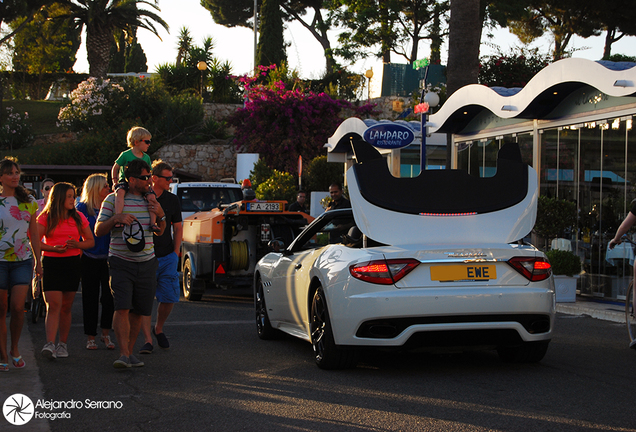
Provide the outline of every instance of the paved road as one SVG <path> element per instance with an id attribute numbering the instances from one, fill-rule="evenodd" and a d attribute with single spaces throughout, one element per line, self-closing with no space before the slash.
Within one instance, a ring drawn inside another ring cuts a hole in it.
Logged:
<path id="1" fill-rule="evenodd" d="M 260 341 L 255 334 L 251 298 L 237 295 L 207 295 L 201 303 L 180 302 L 165 329 L 173 346 L 167 352 L 156 347 L 153 355 L 143 356 L 146 367 L 121 371 L 111 367 L 118 354 L 100 347 L 97 351 L 85 351 L 79 294 L 74 308 L 74 323 L 69 344 L 70 358 L 51 361 L 40 359 L 39 351 L 44 343 L 44 323 L 30 324 L 26 335 L 31 336 L 36 356 L 26 359 L 30 370 L 14 371 L 0 377 L 0 400 L 19 390 L 34 400 L 70 403 L 104 401 L 116 403 L 121 409 L 62 409 L 38 411 L 70 414 L 71 418 L 48 421 L 36 418 L 23 427 L 10 426 L 0 417 L 0 430 L 15 431 L 162 431 L 185 430 L 208 431 L 487 431 L 636 431 L 636 393 L 634 389 L 636 352 L 626 349 L 626 332 L 620 324 L 583 317 L 558 314 L 556 334 L 544 362 L 533 365 L 502 364 L 494 352 L 437 355 L 429 354 L 370 352 L 357 369 L 331 372 L 319 370 L 312 361 L 310 344 L 289 337 L 276 341 Z M 38 369 L 31 367 L 37 358 Z"/>

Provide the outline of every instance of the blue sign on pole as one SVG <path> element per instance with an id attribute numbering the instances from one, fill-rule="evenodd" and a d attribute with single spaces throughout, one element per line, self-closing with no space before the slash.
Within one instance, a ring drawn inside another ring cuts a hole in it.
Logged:
<path id="1" fill-rule="evenodd" d="M 385 149 L 396 149 L 408 146 L 414 139 L 414 132 L 409 128 L 405 126 L 397 124 L 380 124 L 369 127 L 363 134 L 363 139 L 375 147 Z"/>

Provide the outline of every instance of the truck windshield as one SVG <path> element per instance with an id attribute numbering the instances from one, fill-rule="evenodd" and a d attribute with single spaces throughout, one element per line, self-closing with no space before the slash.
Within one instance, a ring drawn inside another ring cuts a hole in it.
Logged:
<path id="1" fill-rule="evenodd" d="M 182 212 L 191 212 L 208 211 L 216 207 L 220 204 L 228 204 L 242 200 L 242 194 L 241 189 L 237 188 L 194 187 L 187 188 L 177 188 L 177 195 L 180 201 Z"/>

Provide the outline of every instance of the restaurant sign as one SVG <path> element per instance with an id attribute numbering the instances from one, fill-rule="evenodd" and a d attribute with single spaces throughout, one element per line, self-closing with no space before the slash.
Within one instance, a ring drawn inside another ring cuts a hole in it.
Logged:
<path id="1" fill-rule="evenodd" d="M 396 149 L 408 146 L 415 138 L 414 133 L 410 128 L 397 124 L 378 124 L 368 128 L 364 133 L 363 138 L 365 141 L 378 148 L 387 149 Z"/>

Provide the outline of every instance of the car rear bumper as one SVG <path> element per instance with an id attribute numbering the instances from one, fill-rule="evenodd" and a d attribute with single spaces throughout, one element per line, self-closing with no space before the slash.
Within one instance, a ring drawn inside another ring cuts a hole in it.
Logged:
<path id="1" fill-rule="evenodd" d="M 492 345 L 551 340 L 555 314 L 555 293 L 548 287 L 543 288 L 515 287 L 475 287 L 449 290 L 439 289 L 396 289 L 392 287 L 384 291 L 370 292 L 338 299 L 336 295 L 331 298 L 330 305 L 335 342 L 340 345 L 371 346 L 401 346 L 418 339 L 439 345 Z"/>

